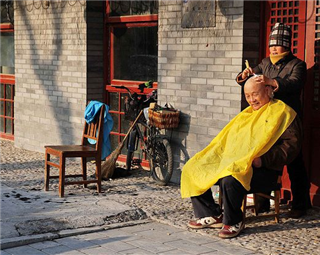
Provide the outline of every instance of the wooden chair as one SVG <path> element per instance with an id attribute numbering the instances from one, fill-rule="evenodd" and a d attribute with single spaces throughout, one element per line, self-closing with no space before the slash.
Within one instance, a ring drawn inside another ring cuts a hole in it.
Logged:
<path id="1" fill-rule="evenodd" d="M 64 196 L 64 189 L 65 185 L 83 184 L 86 189 L 87 184 L 93 183 L 97 183 L 97 190 L 100 194 L 101 190 L 101 152 L 102 148 L 103 128 L 103 120 L 105 107 L 103 104 L 100 109 L 100 113 L 97 113 L 94 122 L 89 124 L 85 123 L 83 132 L 81 145 L 67 145 L 45 146 L 45 191 L 49 191 L 49 180 L 52 179 L 59 178 L 59 196 L 62 197 Z M 77 157 L 81 157 L 82 167 L 82 174 L 66 175 L 65 172 L 65 162 L 68 157 L 72 158 Z M 87 158 L 91 157 L 89 158 L 95 157 L 96 169 L 95 179 L 91 180 L 87 180 Z M 59 169 L 59 176 L 50 176 L 50 166 L 55 167 Z M 76 181 L 66 181 L 65 179 L 71 177 L 82 177 L 82 180 Z M 59 160 L 59 164 L 50 161 L 50 155 L 56 156 Z M 95 146 L 89 144 L 87 139 L 91 139 L 96 141 Z"/>
<path id="2" fill-rule="evenodd" d="M 262 193 L 252 193 L 253 195 L 253 205 L 247 205 L 247 195 L 244 196 L 242 209 L 243 213 L 243 218 L 244 222 L 249 219 L 255 218 L 259 218 L 274 217 L 276 223 L 279 223 L 279 218 L 280 212 L 279 214 L 280 208 L 280 195 L 282 183 L 281 180 L 281 175 L 279 175 L 278 178 L 276 185 L 269 191 L 274 191 L 274 195 L 269 195 Z M 273 200 L 274 202 L 275 211 L 271 213 L 268 213 L 261 215 L 258 214 L 258 210 L 256 200 L 257 196 L 260 196 L 269 199 Z M 247 217 L 246 214 L 246 210 L 248 209 L 253 209 L 254 212 L 254 216 L 251 216 Z"/>

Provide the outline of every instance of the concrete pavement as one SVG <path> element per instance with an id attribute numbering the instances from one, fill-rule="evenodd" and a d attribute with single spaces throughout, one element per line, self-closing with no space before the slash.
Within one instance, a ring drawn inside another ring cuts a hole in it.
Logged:
<path id="1" fill-rule="evenodd" d="M 228 255 L 226 254 L 241 255 L 258 254 L 248 249 L 227 243 L 222 240 L 215 239 L 163 224 L 152 222 L 128 227 L 118 228 L 86 234 L 66 237 L 52 240 L 53 241 L 45 241 L 3 250 L 1 255 L 42 255 L 53 254 L 76 255 L 102 255 L 125 254 L 205 254 L 207 255 L 211 254 Z"/>

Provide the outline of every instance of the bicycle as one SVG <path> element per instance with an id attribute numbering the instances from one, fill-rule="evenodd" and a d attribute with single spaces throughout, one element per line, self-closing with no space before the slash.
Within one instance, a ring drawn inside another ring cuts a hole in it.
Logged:
<path id="1" fill-rule="evenodd" d="M 129 135 L 127 145 L 127 149 L 126 170 L 129 171 L 133 163 L 134 152 L 138 149 L 139 141 L 142 145 L 142 151 L 146 156 L 150 165 L 150 174 L 157 184 L 162 185 L 167 185 L 171 178 L 173 171 L 173 157 L 172 150 L 169 139 L 166 135 L 161 134 L 160 129 L 152 125 L 149 125 L 143 114 L 141 114 L 138 120 L 134 125 Z M 131 121 L 136 119 L 140 112 L 149 106 L 151 102 L 156 102 L 156 90 L 153 91 L 149 98 L 144 95 L 139 95 L 130 91 L 130 89 L 124 86 L 112 86 L 116 88 L 127 90 L 129 97 L 125 101 L 125 118 Z M 146 139 L 140 127 L 140 125 L 145 128 L 147 134 Z"/>

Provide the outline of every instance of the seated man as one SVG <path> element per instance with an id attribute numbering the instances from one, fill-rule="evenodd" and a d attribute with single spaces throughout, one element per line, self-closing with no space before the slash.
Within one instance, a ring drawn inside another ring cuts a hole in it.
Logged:
<path id="1" fill-rule="evenodd" d="M 241 210 L 242 202 L 245 194 L 255 192 L 266 192 L 270 190 L 270 186 L 276 183 L 278 175 L 285 165 L 289 163 L 295 158 L 301 147 L 301 124 L 294 110 L 281 101 L 272 99 L 273 92 L 271 87 L 262 85 L 257 82 L 257 77 L 254 76 L 247 81 L 244 87 L 245 97 L 250 106 L 236 116 L 211 142 L 205 149 L 199 152 L 187 162 L 182 171 L 181 182 L 181 198 L 191 197 L 195 216 L 199 219 L 188 222 L 188 226 L 196 229 L 208 227 L 222 227 L 219 233 L 220 238 L 231 238 L 237 236 L 244 227 L 243 214 Z M 211 188 L 215 183 L 219 183 L 224 207 L 224 214 L 219 206 L 212 197 Z"/>

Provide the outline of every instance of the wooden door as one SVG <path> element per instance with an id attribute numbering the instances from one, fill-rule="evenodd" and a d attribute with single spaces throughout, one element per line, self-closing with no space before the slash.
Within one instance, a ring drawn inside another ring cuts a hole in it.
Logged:
<path id="1" fill-rule="evenodd" d="M 310 191 L 312 204 L 315 205 L 320 206 L 320 98 L 319 94 L 320 74 L 319 68 L 320 62 L 320 0 L 315 1 L 307 1 L 306 40 L 306 55 L 305 60 L 307 64 L 308 74 L 307 83 L 304 92 L 304 128 L 305 132 L 304 149 L 304 155 L 306 166 L 308 170 L 311 187 Z"/>
<path id="2" fill-rule="evenodd" d="M 303 149 L 305 164 L 311 184 L 310 193 L 313 205 L 320 205 L 320 173 L 319 169 L 320 159 L 320 130 L 319 75 L 320 51 L 320 0 L 314 1 L 282 0 L 284 1 L 266 1 L 263 5 L 263 11 L 265 19 L 263 24 L 265 33 L 262 33 L 264 40 L 264 46 L 261 51 L 261 58 L 269 55 L 268 40 L 271 29 L 276 22 L 282 22 L 291 26 L 293 34 L 292 43 L 292 51 L 294 55 L 301 59 L 306 61 L 308 70 L 308 79 L 305 85 L 302 97 L 303 101 L 303 109 L 304 115 L 303 119 L 304 127 L 304 140 Z M 290 185 L 289 177 L 285 169 L 283 177 L 283 190 L 282 194 L 285 199 L 291 200 Z"/>

